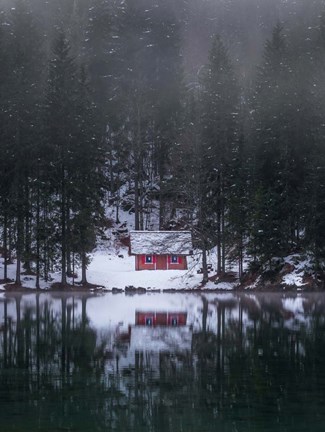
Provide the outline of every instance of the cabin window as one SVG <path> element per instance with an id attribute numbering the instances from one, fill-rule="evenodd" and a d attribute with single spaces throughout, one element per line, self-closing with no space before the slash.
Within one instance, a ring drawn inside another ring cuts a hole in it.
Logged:
<path id="1" fill-rule="evenodd" d="M 147 264 L 151 264 L 153 263 L 153 259 L 152 255 L 146 255 L 145 259 L 145 263 Z"/>
<path id="2" fill-rule="evenodd" d="M 151 317 L 145 317 L 145 325 L 148 326 L 152 326 L 153 324 L 153 318 Z"/>
<path id="3" fill-rule="evenodd" d="M 171 322 L 171 326 L 176 326 L 178 325 L 178 321 L 177 317 L 173 316 L 171 319 L 170 324 Z"/>
<path id="4" fill-rule="evenodd" d="M 179 257 L 176 255 L 172 255 L 171 258 L 171 263 L 174 264 L 178 264 L 179 262 Z"/>

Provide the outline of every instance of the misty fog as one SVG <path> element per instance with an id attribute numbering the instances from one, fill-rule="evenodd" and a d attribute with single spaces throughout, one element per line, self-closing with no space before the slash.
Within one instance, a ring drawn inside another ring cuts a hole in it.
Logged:
<path id="1" fill-rule="evenodd" d="M 133 218 L 134 229 L 190 229 L 195 235 L 195 246 L 203 252 L 203 263 L 210 248 L 217 247 L 217 273 L 225 272 L 227 261 L 238 260 L 239 276 L 243 274 L 243 260 L 246 255 L 252 268 L 275 267 L 273 257 L 283 258 L 297 250 L 312 254 L 314 270 L 325 269 L 325 152 L 324 144 L 325 106 L 325 1 L 319 0 L 0 0 L 0 232 L 6 264 L 14 250 L 17 261 L 16 283 L 20 284 L 20 263 L 46 279 L 54 267 L 62 269 L 62 286 L 71 270 L 72 256 L 83 268 L 82 282 L 86 283 L 87 256 L 94 248 L 108 225 L 120 224 L 122 212 Z M 107 220 L 108 208 L 114 216 Z"/>
<path id="2" fill-rule="evenodd" d="M 306 33 L 300 37 L 310 38 L 317 25 L 317 20 L 324 8 L 324 0 L 153 0 L 149 2 L 142 0 L 133 0 L 134 6 L 140 9 L 155 8 L 169 9 L 175 20 L 180 25 L 181 39 L 181 49 L 183 56 L 185 72 L 189 80 L 195 75 L 201 66 L 206 62 L 212 36 L 217 33 L 221 36 L 231 55 L 238 72 L 247 80 L 254 73 L 256 65 L 259 63 L 263 46 L 277 22 L 281 22 L 286 33 L 300 32 L 303 27 Z M 35 20 L 41 28 L 45 43 L 50 44 L 56 29 L 61 28 L 67 35 L 77 56 L 81 54 L 84 41 L 87 37 L 87 26 L 91 17 L 91 11 L 96 4 L 106 5 L 113 10 L 128 2 L 121 0 L 24 0 L 23 2 L 31 12 Z M 7 12 L 20 2 L 13 0 L 0 0 L 0 10 Z"/>

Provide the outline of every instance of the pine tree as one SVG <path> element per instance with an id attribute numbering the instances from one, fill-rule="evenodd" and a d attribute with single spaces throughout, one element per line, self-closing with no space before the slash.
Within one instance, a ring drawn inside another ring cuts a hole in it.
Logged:
<path id="1" fill-rule="evenodd" d="M 263 63 L 259 70 L 255 99 L 253 104 L 254 112 L 253 132 L 254 150 L 256 156 L 255 171 L 255 189 L 256 195 L 252 197 L 253 208 L 252 219 L 252 240 L 254 253 L 260 256 L 261 260 L 270 264 L 272 256 L 283 256 L 298 246 L 300 242 L 299 233 L 303 231 L 305 206 L 303 201 L 307 198 L 305 192 L 305 185 L 309 155 L 313 153 L 314 103 L 310 94 L 310 72 L 308 62 L 308 56 L 301 44 L 293 50 L 289 49 L 282 27 L 278 24 L 273 31 L 271 40 L 266 42 Z"/>
<path id="2" fill-rule="evenodd" d="M 10 217 L 9 212 L 9 204 L 13 164 L 10 148 L 10 142 L 6 125 L 7 125 L 7 115 L 8 105 L 7 101 L 9 74 L 8 59 L 7 34 L 5 33 L 3 23 L 2 16 L 0 20 L 0 62 L 2 66 L 0 69 L 0 151 L 2 156 L 0 159 L 0 219 L 2 226 L 3 255 L 4 259 L 4 272 L 3 279 L 7 280 L 8 247 L 8 229 Z"/>
<path id="3" fill-rule="evenodd" d="M 116 85 L 113 72 L 116 61 L 116 46 L 118 43 L 118 35 L 114 34 L 113 19 L 114 10 L 112 4 L 109 0 L 91 0 L 89 5 L 88 22 L 85 35 L 83 55 L 83 63 L 87 64 L 90 83 L 94 91 L 94 97 L 98 106 L 101 119 L 99 126 L 101 127 L 101 132 L 104 136 L 106 125 L 113 110 L 111 110 L 111 98 L 114 98 L 113 89 Z"/>
<path id="4" fill-rule="evenodd" d="M 184 92 L 181 49 L 180 44 L 180 24 L 171 10 L 170 6 L 160 3 L 152 9 L 148 18 L 150 18 L 150 32 L 148 36 L 148 50 L 151 59 L 147 64 L 149 71 L 149 80 L 152 84 L 152 91 L 150 96 L 153 113 L 152 127 L 153 143 L 153 162 L 160 191 L 159 204 L 159 225 L 161 229 L 166 227 L 175 214 L 175 209 L 171 202 L 178 199 L 173 196 L 174 182 L 170 172 L 172 147 L 178 144 L 182 123 L 182 101 Z"/>
<path id="5" fill-rule="evenodd" d="M 263 261 L 267 261 L 271 264 L 271 258 L 285 252 L 287 241 L 284 235 L 285 229 L 283 225 L 284 219 L 284 185 L 282 181 L 282 175 L 284 168 L 285 158 L 281 157 L 284 150 L 283 133 L 287 125 L 286 106 L 285 97 L 287 93 L 288 66 L 286 45 L 281 26 L 277 25 L 273 30 L 272 39 L 267 41 L 265 47 L 263 64 L 259 71 L 256 93 L 254 103 L 254 120 L 253 127 L 256 132 L 253 137 L 255 148 L 256 165 L 254 168 L 256 173 L 255 196 L 252 201 L 253 205 L 253 216 L 252 225 L 253 229 L 251 236 L 253 244 L 253 253 L 258 255 Z"/>
<path id="6" fill-rule="evenodd" d="M 151 142 L 150 142 L 152 118 L 150 95 L 152 91 L 152 82 L 149 75 L 149 59 L 152 52 L 150 41 L 151 24 L 148 18 L 148 10 L 131 1 L 126 1 L 119 11 L 119 17 L 115 35 L 116 41 L 116 68 L 114 72 L 115 82 L 118 89 L 118 95 L 112 95 L 114 101 L 121 110 L 117 119 L 121 126 L 124 135 L 122 153 L 125 153 L 125 147 L 128 147 L 128 158 L 124 163 L 128 164 L 133 195 L 133 209 L 135 217 L 134 225 L 136 229 L 144 229 L 145 207 L 145 186 L 148 180 L 147 162 L 151 159 Z"/>
<path id="7" fill-rule="evenodd" d="M 236 119 L 238 114 L 239 90 L 228 54 L 219 36 L 214 36 L 207 64 L 202 81 L 202 150 L 205 156 L 206 173 L 204 183 L 205 187 L 202 198 L 206 203 L 207 212 L 214 216 L 211 221 L 211 235 L 216 240 L 218 252 L 217 272 L 221 273 L 225 271 L 226 245 L 225 232 L 227 203 L 229 192 L 229 187 L 228 168 L 231 162 L 232 152 L 236 141 L 237 129 Z"/>
<path id="8" fill-rule="evenodd" d="M 240 279 L 243 276 L 244 270 L 244 257 L 246 249 L 246 242 L 248 234 L 250 208 L 249 191 L 249 155 L 248 151 L 247 138 L 242 131 L 236 144 L 233 148 L 232 159 L 229 169 L 229 187 L 228 210 L 226 232 L 226 238 L 230 249 L 228 255 L 230 259 L 238 262 L 238 273 Z"/>
<path id="9" fill-rule="evenodd" d="M 66 286 L 68 243 L 68 226 L 70 214 L 70 198 L 71 186 L 69 177 L 73 168 L 73 160 L 70 156 L 74 155 L 74 150 L 78 128 L 78 124 L 75 117 L 76 83 L 76 67 L 73 59 L 70 53 L 70 46 L 63 33 L 60 33 L 54 43 L 52 55 L 49 66 L 49 71 L 47 101 L 47 130 L 53 168 L 53 187 L 56 191 L 58 197 L 59 207 L 58 209 L 59 217 L 61 252 L 61 272 L 62 270 L 61 285 Z"/>
<path id="10" fill-rule="evenodd" d="M 22 2 L 17 2 L 16 7 L 11 10 L 8 18 L 11 24 L 11 31 L 8 36 L 7 48 L 8 54 L 6 65 L 7 69 L 6 88 L 4 93 L 5 105 L 4 113 L 5 117 L 5 131 L 7 147 L 7 160 L 6 165 L 9 170 L 7 178 L 11 179 L 7 189 L 10 193 L 7 199 L 11 209 L 15 226 L 15 246 L 17 259 L 16 282 L 20 286 L 20 267 L 23 259 L 27 265 L 26 269 L 30 272 L 31 246 L 31 207 L 30 196 L 31 174 L 34 167 L 33 153 L 39 142 L 38 124 L 40 103 L 43 86 L 43 65 L 42 61 L 43 55 L 42 42 L 29 11 Z M 8 214 L 5 219 L 8 221 Z"/>
<path id="11" fill-rule="evenodd" d="M 171 172 L 174 189 L 173 193 L 177 196 L 177 203 L 173 204 L 178 208 L 178 220 L 171 222 L 171 228 L 173 222 L 178 227 L 191 230 L 195 247 L 201 251 L 202 261 L 202 283 L 208 282 L 208 275 L 207 260 L 208 252 L 214 245 L 215 238 L 211 234 L 211 230 L 214 223 L 213 214 L 210 210 L 205 194 L 206 190 L 205 182 L 206 178 L 206 155 L 202 147 L 201 136 L 200 132 L 201 128 L 200 106 L 197 94 L 190 93 L 184 104 L 183 127 L 179 142 L 173 147 L 171 155 Z"/>
<path id="12" fill-rule="evenodd" d="M 73 162 L 73 166 L 71 172 L 70 182 L 72 186 L 71 197 L 72 218 L 71 222 L 72 248 L 73 254 L 77 253 L 80 257 L 82 273 L 81 282 L 85 286 L 87 283 L 86 270 L 88 262 L 87 254 L 96 246 L 96 234 L 101 222 L 103 215 L 102 203 L 105 181 L 103 173 L 104 165 L 104 156 L 99 145 L 100 135 L 98 132 L 97 110 L 91 99 L 91 95 L 84 68 L 81 68 L 78 79 L 78 83 L 76 91 L 76 109 L 75 113 L 78 126 L 78 133 L 76 137 L 76 145 L 74 149 Z"/>
<path id="13" fill-rule="evenodd" d="M 305 86 L 308 97 L 308 106 L 304 114 L 309 121 L 309 127 L 305 130 L 304 139 L 309 138 L 308 157 L 305 158 L 305 181 L 302 206 L 304 214 L 303 220 L 305 224 L 305 248 L 311 252 L 314 258 L 315 268 L 318 272 L 324 272 L 324 267 L 323 262 L 325 255 L 324 221 L 325 215 L 324 201 L 325 193 L 325 168 L 324 129 L 324 114 L 325 110 L 324 101 L 325 90 L 324 81 L 325 49 L 325 16 L 323 13 L 320 17 L 318 30 L 313 41 L 313 45 L 312 58 L 309 51 L 308 60 L 311 56 L 309 73 L 307 81 L 305 73 Z"/>

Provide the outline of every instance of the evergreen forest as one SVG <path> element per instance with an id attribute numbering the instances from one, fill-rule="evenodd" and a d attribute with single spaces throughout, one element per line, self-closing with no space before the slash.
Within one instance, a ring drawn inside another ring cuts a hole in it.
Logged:
<path id="1" fill-rule="evenodd" d="M 243 276 L 243 259 L 249 257 L 251 270 L 263 267 L 273 271 L 279 260 L 294 252 L 308 254 L 318 275 L 323 276 L 325 253 L 325 4 L 322 0 L 0 0 L 0 248 L 4 261 L 3 279 L 7 280 L 7 263 L 17 261 L 16 284 L 21 285 L 21 267 L 36 274 L 36 289 L 54 268 L 61 270 L 64 287 L 76 261 L 82 268 L 82 283 L 87 284 L 88 255 L 95 248 L 97 239 L 110 222 L 106 217 L 108 208 L 114 209 L 114 223 L 119 223 L 122 210 L 134 216 L 134 229 L 191 230 L 197 248 L 202 251 L 204 265 L 208 250 L 216 245 L 218 252 L 217 272 L 222 275 L 229 259 L 238 264 L 239 277 Z"/>

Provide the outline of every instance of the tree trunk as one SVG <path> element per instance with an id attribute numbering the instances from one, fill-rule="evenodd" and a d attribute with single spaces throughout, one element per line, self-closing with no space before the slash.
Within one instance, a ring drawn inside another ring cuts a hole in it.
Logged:
<path id="1" fill-rule="evenodd" d="M 134 155 L 135 165 L 135 226 L 135 230 L 140 230 L 141 226 L 140 213 L 142 212 L 141 203 L 142 176 L 143 162 L 143 149 L 142 138 L 141 115 L 141 108 L 138 102 L 136 108 L 137 111 L 135 141 Z"/>
<path id="2" fill-rule="evenodd" d="M 208 278 L 207 259 L 207 254 L 205 242 L 204 242 L 202 250 L 202 264 L 203 276 L 202 283 L 205 284 L 207 283 L 209 279 Z"/>
<path id="3" fill-rule="evenodd" d="M 139 185 L 138 172 L 135 173 L 134 193 L 134 202 L 135 220 L 135 230 L 139 230 L 140 229 L 139 218 Z"/>
<path id="4" fill-rule="evenodd" d="M 87 267 L 87 256 L 85 252 L 83 251 L 82 250 L 81 259 L 82 269 L 82 273 L 81 282 L 83 286 L 86 286 L 88 282 L 87 281 L 86 273 Z"/>
<path id="5" fill-rule="evenodd" d="M 40 198 L 39 177 L 39 160 L 38 163 L 38 174 L 37 189 L 36 210 L 36 280 L 35 287 L 38 291 L 40 288 Z"/>
<path id="6" fill-rule="evenodd" d="M 8 218 L 7 211 L 5 208 L 4 216 L 3 235 L 4 256 L 4 278 L 5 282 L 7 279 L 8 261 L 8 252 L 7 247 L 8 249 L 7 240 L 7 232 Z"/>
<path id="7" fill-rule="evenodd" d="M 12 228 L 9 223 L 8 230 L 9 228 L 8 239 L 8 247 L 7 258 L 8 262 L 12 263 Z"/>
<path id="8" fill-rule="evenodd" d="M 141 179 L 140 186 L 139 203 L 139 229 L 142 230 L 144 229 L 144 221 L 143 202 L 144 190 L 143 186 L 143 182 Z"/>
<path id="9" fill-rule="evenodd" d="M 64 165 L 62 165 L 61 172 L 61 229 L 61 282 L 62 286 L 65 286 L 67 282 L 66 267 L 66 252 L 67 246 L 66 241 L 67 243 L 66 234 L 66 199 L 65 170 Z"/>
<path id="10" fill-rule="evenodd" d="M 222 256 L 221 237 L 221 213 L 219 208 L 218 207 L 217 214 L 217 274 L 219 275 L 221 274 L 222 264 Z"/>
<path id="11" fill-rule="evenodd" d="M 120 222 L 119 216 L 120 198 L 120 188 L 121 184 L 120 179 L 120 173 L 119 170 L 117 174 L 116 185 L 116 213 L 115 220 L 118 225 Z M 117 162 L 120 163 L 120 162 L 121 161 Z"/>
<path id="12" fill-rule="evenodd" d="M 70 198 L 68 195 L 66 201 L 66 261 L 67 277 L 71 277 L 72 275 L 72 261 L 71 256 L 72 248 L 71 239 L 72 235 L 71 230 L 70 206 Z"/>
<path id="13" fill-rule="evenodd" d="M 158 173 L 160 182 L 159 187 L 160 192 L 159 201 L 159 229 L 163 229 L 165 224 L 166 216 L 166 191 L 164 179 L 165 179 L 165 170 L 164 153 L 164 149 L 162 145 L 162 143 L 158 148 Z"/>
<path id="14" fill-rule="evenodd" d="M 25 180 L 25 183 L 26 181 L 24 194 L 25 208 L 25 234 L 24 267 L 27 274 L 31 274 L 32 270 L 31 269 L 31 234 L 30 229 L 31 229 L 29 209 L 30 203 L 30 197 L 29 188 L 27 182 L 27 177 Z"/>
<path id="15" fill-rule="evenodd" d="M 243 275 L 243 238 L 242 234 L 240 234 L 239 245 L 239 250 L 238 267 L 239 279 L 241 279 Z"/>
<path id="16" fill-rule="evenodd" d="M 49 243 L 47 238 L 46 237 L 44 241 L 43 252 L 44 272 L 44 278 L 45 282 L 47 282 L 49 278 Z M 46 205 L 44 205 L 43 212 L 43 225 L 46 226 L 46 222 L 48 217 L 48 209 Z"/>
<path id="17" fill-rule="evenodd" d="M 226 255 L 225 250 L 226 244 L 225 233 L 225 213 L 224 184 L 224 178 L 223 173 L 221 170 L 220 177 L 220 182 L 221 194 L 220 198 L 221 216 L 221 272 L 224 273 L 226 268 Z"/>
<path id="18" fill-rule="evenodd" d="M 20 286 L 21 284 L 21 255 L 19 251 L 17 249 L 17 256 L 16 269 L 15 284 Z"/>
<path id="19" fill-rule="evenodd" d="M 164 196 L 164 188 L 163 183 L 164 182 L 160 181 L 159 204 L 159 228 L 160 230 L 164 228 L 165 213 Z"/>
<path id="20" fill-rule="evenodd" d="M 222 201 L 222 205 L 221 224 L 221 244 L 222 242 L 221 251 L 221 272 L 224 273 L 226 269 L 226 264 L 225 239 L 225 221 L 224 206 Z"/>
<path id="21" fill-rule="evenodd" d="M 15 284 L 17 285 L 21 285 L 21 257 L 22 253 L 23 237 L 23 221 L 21 211 L 21 209 L 18 209 L 17 231 L 17 245 L 16 250 L 17 256 L 16 271 L 16 275 Z"/>

